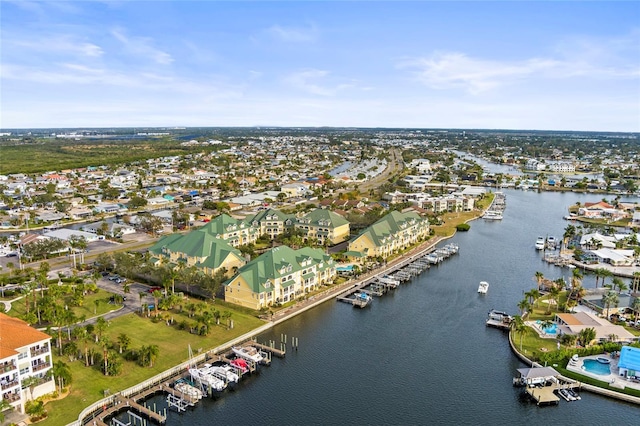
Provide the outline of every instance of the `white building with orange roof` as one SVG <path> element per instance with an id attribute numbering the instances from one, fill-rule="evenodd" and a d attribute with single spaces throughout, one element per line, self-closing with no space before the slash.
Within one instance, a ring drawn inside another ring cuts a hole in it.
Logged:
<path id="1" fill-rule="evenodd" d="M 53 377 L 47 373 L 52 367 L 51 337 L 47 334 L 30 327 L 27 323 L 0 312 L 0 397 L 20 412 L 24 414 L 26 401 L 30 400 L 55 391 L 55 382 Z M 26 380 L 31 377 L 36 378 L 35 385 L 30 385 Z"/>

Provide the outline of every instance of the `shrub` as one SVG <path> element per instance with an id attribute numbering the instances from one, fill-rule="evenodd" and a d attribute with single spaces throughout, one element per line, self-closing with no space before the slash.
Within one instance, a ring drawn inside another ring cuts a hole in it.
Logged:
<path id="1" fill-rule="evenodd" d="M 466 223 L 463 223 L 456 225 L 457 232 L 458 231 L 464 232 L 469 231 L 470 227 L 470 225 Z"/>

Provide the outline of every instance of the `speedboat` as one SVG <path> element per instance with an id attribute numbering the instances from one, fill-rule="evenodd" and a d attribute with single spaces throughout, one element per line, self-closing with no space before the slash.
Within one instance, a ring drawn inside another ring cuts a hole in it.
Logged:
<path id="1" fill-rule="evenodd" d="M 194 399 L 198 399 L 198 400 L 203 398 L 203 392 L 199 389 L 185 382 L 178 382 L 174 385 L 174 389 L 179 392 Z"/>
<path id="2" fill-rule="evenodd" d="M 536 241 L 535 244 L 535 248 L 538 250 L 543 250 L 545 247 L 546 241 L 545 237 L 539 236 Z"/>
<path id="3" fill-rule="evenodd" d="M 240 358 L 236 358 L 230 362 L 230 365 L 234 367 L 240 371 L 241 373 L 245 373 L 249 371 L 248 365 L 246 361 L 244 359 Z"/>
<path id="4" fill-rule="evenodd" d="M 239 357 L 243 358 L 249 361 L 257 363 L 263 361 L 263 357 L 260 353 L 255 347 L 251 346 L 244 346 L 240 347 L 232 347 L 232 351 Z"/>
<path id="5" fill-rule="evenodd" d="M 546 240 L 546 244 L 547 248 L 551 249 L 555 249 L 558 243 L 558 240 L 553 236 L 548 236 Z"/>
<path id="6" fill-rule="evenodd" d="M 499 220 L 503 219 L 503 216 L 501 212 L 496 210 L 488 210 L 483 214 L 482 218 L 486 219 L 487 220 Z"/>
<path id="7" fill-rule="evenodd" d="M 485 281 L 481 281 L 478 288 L 478 293 L 482 294 L 486 294 L 488 290 L 489 284 L 489 283 Z"/>
<path id="8" fill-rule="evenodd" d="M 206 367 L 200 368 L 193 367 L 189 369 L 189 372 L 194 381 L 199 382 L 209 387 L 213 390 L 218 391 L 223 391 L 226 387 L 226 382 L 219 378 L 214 375 L 209 371 L 210 367 L 204 366 Z"/>

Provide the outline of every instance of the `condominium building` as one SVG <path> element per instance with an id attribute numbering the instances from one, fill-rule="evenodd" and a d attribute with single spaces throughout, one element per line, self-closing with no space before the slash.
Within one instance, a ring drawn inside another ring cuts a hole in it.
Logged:
<path id="1" fill-rule="evenodd" d="M 53 377 L 47 373 L 52 368 L 51 337 L 47 334 L 30 327 L 26 322 L 0 312 L 0 377 L 1 399 L 6 401 L 17 410 L 24 414 L 26 401 L 55 391 L 55 383 Z"/>

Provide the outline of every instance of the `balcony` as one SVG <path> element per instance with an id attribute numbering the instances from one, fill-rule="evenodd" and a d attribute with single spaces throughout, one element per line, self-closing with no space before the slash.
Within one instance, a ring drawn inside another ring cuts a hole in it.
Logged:
<path id="1" fill-rule="evenodd" d="M 44 362 L 31 367 L 33 372 L 37 372 L 50 367 L 52 365 L 48 362 Z"/>
<path id="2" fill-rule="evenodd" d="M 2 391 L 19 385 L 19 381 L 18 380 L 14 380 L 13 381 L 2 383 L 0 386 Z"/>
<path id="3" fill-rule="evenodd" d="M 10 393 L 2 395 L 2 398 L 10 403 L 17 401 L 21 399 L 20 393 Z"/>
<path id="4" fill-rule="evenodd" d="M 1 365 L 0 366 L 0 372 L 2 372 L 6 373 L 11 371 L 17 369 L 17 366 L 13 363 L 5 363 Z"/>
<path id="5" fill-rule="evenodd" d="M 37 349 L 31 349 L 31 357 L 34 357 L 45 353 L 49 353 L 50 351 L 48 346 L 44 346 Z"/>

